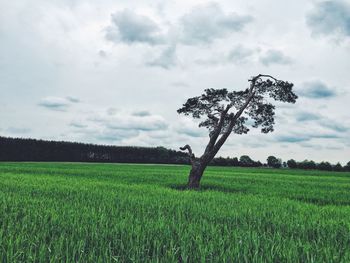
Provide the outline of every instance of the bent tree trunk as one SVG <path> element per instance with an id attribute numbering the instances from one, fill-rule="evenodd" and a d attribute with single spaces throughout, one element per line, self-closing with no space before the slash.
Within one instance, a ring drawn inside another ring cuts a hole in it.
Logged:
<path id="1" fill-rule="evenodd" d="M 205 165 L 200 162 L 196 162 L 192 164 L 192 167 L 189 175 L 188 184 L 188 188 L 191 189 L 198 189 L 200 185 L 200 181 L 202 177 L 204 171 L 206 167 Z"/>
<path id="2" fill-rule="evenodd" d="M 209 163 L 213 158 L 215 155 L 217 151 L 215 152 L 206 150 L 204 154 L 199 158 L 196 158 L 192 151 L 191 147 L 188 145 L 183 146 L 185 147 L 180 147 L 181 150 L 188 150 L 191 166 L 192 166 L 189 175 L 187 187 L 190 189 L 198 189 L 200 186 L 200 182 L 203 175 L 204 171 Z"/>

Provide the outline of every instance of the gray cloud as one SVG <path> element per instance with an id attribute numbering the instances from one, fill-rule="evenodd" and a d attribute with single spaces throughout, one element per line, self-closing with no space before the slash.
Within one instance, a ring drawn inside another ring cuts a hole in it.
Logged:
<path id="1" fill-rule="evenodd" d="M 168 126 L 164 121 L 151 118 L 145 120 L 133 121 L 129 120 L 122 123 L 112 122 L 114 123 L 107 123 L 107 127 L 110 129 L 115 130 L 135 130 L 144 131 L 161 130 L 165 130 Z"/>
<path id="2" fill-rule="evenodd" d="M 87 125 L 82 123 L 82 122 L 77 121 L 73 121 L 69 124 L 71 127 L 78 128 L 85 128 L 89 127 Z"/>
<path id="3" fill-rule="evenodd" d="M 260 57 L 260 62 L 266 66 L 268 66 L 272 64 L 277 64 L 284 65 L 291 64 L 292 62 L 291 58 L 290 58 L 282 53 L 281 51 L 277 50 L 268 50 L 264 55 Z"/>
<path id="4" fill-rule="evenodd" d="M 303 84 L 303 88 L 297 92 L 298 94 L 299 95 L 304 97 L 316 99 L 320 99 L 334 97 L 337 95 L 336 91 L 332 88 L 331 88 L 321 81 L 316 80 L 318 81 L 313 81 L 307 82 Z"/>
<path id="5" fill-rule="evenodd" d="M 265 148 L 267 147 L 269 143 L 263 140 L 258 141 L 256 140 L 251 141 L 247 140 L 239 144 L 243 147 L 248 147 L 246 146 L 253 148 Z"/>
<path id="6" fill-rule="evenodd" d="M 206 133 L 205 129 L 201 129 L 198 127 L 198 123 L 196 123 L 193 121 L 192 120 L 183 118 L 180 121 L 175 127 L 175 129 L 174 129 L 178 134 L 185 135 L 192 137 L 203 137 L 207 136 L 207 131 Z"/>
<path id="7" fill-rule="evenodd" d="M 107 53 L 103 50 L 100 50 L 98 53 L 98 55 L 102 58 L 106 58 L 107 57 Z"/>
<path id="8" fill-rule="evenodd" d="M 343 124 L 338 123 L 333 120 L 324 120 L 319 122 L 320 125 L 326 128 L 328 128 L 334 131 L 342 133 L 343 132 L 347 132 L 349 129 L 349 127 L 348 127 Z"/>
<path id="9" fill-rule="evenodd" d="M 66 98 L 69 102 L 74 103 L 79 103 L 80 101 L 81 100 L 75 97 L 67 96 Z"/>
<path id="10" fill-rule="evenodd" d="M 53 97 L 46 97 L 42 99 L 41 100 L 38 104 L 40 106 L 44 107 L 48 109 L 61 111 L 65 111 L 69 107 L 72 102 L 68 99 L 67 98 Z"/>
<path id="11" fill-rule="evenodd" d="M 276 136 L 275 140 L 278 142 L 289 143 L 298 143 L 305 142 L 309 141 L 313 139 L 339 139 L 343 137 L 338 134 L 330 133 L 322 133 L 316 134 L 318 133 L 308 134 L 306 133 L 302 134 L 294 133 L 296 134 L 291 134 Z"/>
<path id="12" fill-rule="evenodd" d="M 229 53 L 227 57 L 228 61 L 238 64 L 246 62 L 248 58 L 252 56 L 255 52 L 255 50 L 247 48 L 241 45 L 238 45 L 232 49 Z"/>
<path id="13" fill-rule="evenodd" d="M 256 50 L 244 47 L 243 45 L 237 45 L 227 53 L 225 54 L 218 54 L 214 55 L 210 58 L 198 59 L 195 62 L 200 65 L 224 65 L 231 64 L 231 63 L 239 65 L 239 64 L 243 64 L 249 61 L 250 58 L 255 54 Z"/>
<path id="14" fill-rule="evenodd" d="M 318 114 L 306 111 L 301 111 L 303 112 L 298 112 L 296 115 L 296 119 L 297 121 L 302 122 L 315 121 L 314 124 L 316 124 L 320 127 L 326 128 L 335 132 L 337 133 L 335 134 L 321 134 L 314 134 L 309 136 L 309 137 L 320 138 L 338 138 L 342 137 L 338 134 L 344 133 L 350 130 L 350 127 L 349 127 L 343 123 L 339 123 L 339 121 L 332 119 L 329 118 L 320 114 Z"/>
<path id="15" fill-rule="evenodd" d="M 111 116 L 116 114 L 119 110 L 115 108 L 111 107 L 106 110 L 107 114 Z"/>
<path id="16" fill-rule="evenodd" d="M 149 111 L 145 110 L 141 111 L 137 111 L 132 113 L 133 117 L 134 116 L 142 117 L 151 116 L 151 113 Z"/>
<path id="17" fill-rule="evenodd" d="M 151 45 L 168 44 L 167 48 L 163 49 L 159 56 L 145 63 L 146 66 L 157 67 L 165 69 L 169 69 L 175 66 L 177 62 L 176 49 L 176 45 L 181 44 L 185 44 L 189 45 L 203 43 L 211 43 L 216 39 L 226 37 L 229 33 L 241 31 L 248 22 L 252 21 L 252 16 L 240 15 L 233 13 L 225 14 L 219 5 L 215 3 L 199 6 L 192 9 L 192 11 L 182 16 L 179 21 L 179 27 L 171 24 L 163 25 L 169 30 L 165 36 L 161 29 L 161 25 L 156 23 L 155 21 L 144 15 L 138 14 L 133 11 L 129 10 L 120 11 L 112 14 L 111 25 L 106 28 L 106 39 L 118 43 L 124 43 L 129 44 L 142 43 Z M 241 62 L 250 55 L 251 51 L 240 46 L 231 51 L 225 60 L 236 63 Z M 106 53 L 100 50 L 99 55 L 106 58 Z"/>
<path id="18" fill-rule="evenodd" d="M 101 114 L 88 119 L 98 125 L 104 128 L 111 130 L 135 130 L 144 131 L 163 130 L 167 129 L 168 125 L 162 117 L 158 115 L 152 115 L 146 111 L 141 112 L 133 113 L 132 114 L 125 112 L 117 112 L 113 115 L 105 114 Z"/>
<path id="19" fill-rule="evenodd" d="M 323 139 L 339 139 L 343 137 L 337 134 L 316 134 L 314 135 L 310 135 L 310 138 Z"/>
<path id="20" fill-rule="evenodd" d="M 178 127 L 177 132 L 180 134 L 184 134 L 191 137 L 201 137 L 205 136 L 205 135 L 202 130 L 198 129 L 199 128 L 195 129 L 179 128 Z"/>
<path id="21" fill-rule="evenodd" d="M 296 114 L 296 120 L 302 122 L 310 121 L 319 120 L 323 117 L 318 114 L 312 113 L 311 112 L 303 111 L 304 112 L 300 112 Z"/>
<path id="22" fill-rule="evenodd" d="M 342 146 L 327 146 L 324 148 L 331 150 L 340 150 L 345 148 Z"/>
<path id="23" fill-rule="evenodd" d="M 160 28 L 155 21 L 146 16 L 138 14 L 130 10 L 125 10 L 112 14 L 112 24 L 106 28 L 106 39 L 115 42 L 123 42 L 127 44 L 143 43 L 151 45 L 159 44 L 163 42 L 163 39 Z"/>
<path id="24" fill-rule="evenodd" d="M 100 140 L 112 143 L 113 142 L 117 141 L 121 141 L 122 139 L 126 139 L 134 137 L 136 137 L 139 135 L 139 131 L 135 130 L 116 130 L 104 129 L 106 130 L 98 131 L 94 132 L 94 137 L 98 140 Z"/>
<path id="25" fill-rule="evenodd" d="M 310 143 L 301 143 L 300 146 L 302 146 L 304 148 L 308 148 L 316 150 L 321 150 L 323 147 L 319 145 L 317 145 Z"/>
<path id="26" fill-rule="evenodd" d="M 278 142 L 295 143 L 307 141 L 311 140 L 310 139 L 310 138 L 306 136 L 294 135 L 282 135 L 280 136 L 276 136 L 276 141 Z"/>
<path id="27" fill-rule="evenodd" d="M 192 11 L 182 17 L 180 21 L 181 27 L 181 38 L 182 42 L 186 44 L 190 44 L 211 43 L 216 39 L 224 37 L 229 33 L 241 31 L 245 26 L 254 19 L 250 16 L 246 15 L 239 15 L 235 13 L 225 14 L 219 5 L 215 3 L 212 3 L 207 5 L 198 6 L 192 9 Z"/>
<path id="28" fill-rule="evenodd" d="M 87 138 L 91 141 L 96 141 L 100 143 L 102 142 L 109 143 L 113 143 L 115 142 L 120 143 L 123 139 L 127 139 L 137 137 L 140 133 L 140 131 L 136 130 L 116 130 L 110 129 L 103 127 L 98 126 L 94 126 L 94 127 L 77 128 L 72 132 L 75 134 L 80 136 L 78 137 Z"/>
<path id="29" fill-rule="evenodd" d="M 186 83 L 181 81 L 174 81 L 176 82 L 172 82 L 171 85 L 171 86 L 176 87 L 182 87 L 186 88 L 189 87 L 189 84 Z"/>
<path id="30" fill-rule="evenodd" d="M 175 66 L 177 61 L 176 52 L 176 46 L 170 46 L 163 50 L 163 51 L 160 55 L 160 56 L 146 63 L 147 66 L 156 67 L 160 67 L 164 69 L 169 69 L 174 66 Z"/>
<path id="31" fill-rule="evenodd" d="M 26 134 L 32 131 L 30 130 L 32 129 L 21 127 L 10 127 L 6 129 L 6 131 L 12 134 Z"/>
<path id="32" fill-rule="evenodd" d="M 41 99 L 38 104 L 39 106 L 44 107 L 48 109 L 59 111 L 65 111 L 73 104 L 79 103 L 81 101 L 77 98 L 68 96 L 64 98 L 58 97 L 46 97 Z"/>
<path id="33" fill-rule="evenodd" d="M 342 35 L 346 37 L 350 37 L 350 6 L 349 2 L 335 0 L 333 1 L 325 1 L 316 3 L 313 10 L 306 17 L 306 21 L 311 30 L 313 35 Z"/>
<path id="34" fill-rule="evenodd" d="M 143 136 L 150 137 L 150 134 L 167 133 L 168 124 L 160 115 L 152 115 L 148 110 L 132 112 L 132 113 L 124 111 L 113 111 L 113 114 L 110 114 L 111 107 L 107 109 L 87 118 L 85 121 L 73 121 L 70 123 L 70 127 L 74 127 L 73 132 L 81 138 L 88 138 L 98 142 L 106 142 L 110 143 L 117 142 L 119 143 L 130 140 L 137 140 L 138 136 Z"/>

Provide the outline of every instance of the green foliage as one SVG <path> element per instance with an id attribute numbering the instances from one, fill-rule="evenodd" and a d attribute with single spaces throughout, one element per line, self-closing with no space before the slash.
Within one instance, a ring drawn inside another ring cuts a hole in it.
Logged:
<path id="1" fill-rule="evenodd" d="M 239 160 L 239 165 L 243 167 L 247 167 L 262 166 L 260 165 L 249 157 L 248 155 L 242 155 Z"/>
<path id="2" fill-rule="evenodd" d="M 199 127 L 206 127 L 211 133 L 220 126 L 220 133 L 224 133 L 228 130 L 232 131 L 237 134 L 245 134 L 249 132 L 249 128 L 245 124 L 249 119 L 253 122 L 252 127 L 255 128 L 261 127 L 261 133 L 268 133 L 273 131 L 275 110 L 275 106 L 268 101 L 272 100 L 288 103 L 295 103 L 298 97 L 293 90 L 293 84 L 286 81 L 278 80 L 269 75 L 262 75 L 260 74 L 249 80 L 251 88 L 239 91 L 229 91 L 226 89 L 205 89 L 203 94 L 188 99 L 177 111 L 179 114 L 183 114 L 187 116 L 191 116 L 195 119 L 200 119 Z M 230 127 L 231 120 L 234 120 L 234 126 Z M 224 121 L 222 126 L 219 124 L 221 119 Z M 245 111 L 244 115 L 240 116 Z M 237 113 L 239 114 L 234 118 Z"/>
<path id="3" fill-rule="evenodd" d="M 334 165 L 333 169 L 334 171 L 338 171 L 338 172 L 343 170 L 343 167 L 342 166 L 339 162 L 335 165 Z"/>
<path id="4" fill-rule="evenodd" d="M 282 162 L 279 158 L 278 160 L 275 156 L 270 156 L 267 158 L 267 162 L 268 166 L 275 168 L 281 168 L 282 164 Z"/>
<path id="5" fill-rule="evenodd" d="M 266 169 L 215 167 L 208 167 L 202 183 L 202 191 L 182 191 L 190 167 L 186 166 L 44 163 L 0 163 L 0 262 L 7 262 L 350 262 L 350 173 L 343 173 L 281 169 Z"/>
<path id="6" fill-rule="evenodd" d="M 322 162 L 318 164 L 317 165 L 317 169 L 321 170 L 332 171 L 333 169 L 332 165 L 328 162 Z"/>
<path id="7" fill-rule="evenodd" d="M 314 161 L 310 160 L 305 160 L 303 161 L 298 163 L 298 168 L 303 169 L 316 169 L 316 163 Z"/>
<path id="8" fill-rule="evenodd" d="M 344 170 L 346 171 L 350 171 L 350 163 L 349 161 L 346 165 L 345 167 L 344 165 Z"/>

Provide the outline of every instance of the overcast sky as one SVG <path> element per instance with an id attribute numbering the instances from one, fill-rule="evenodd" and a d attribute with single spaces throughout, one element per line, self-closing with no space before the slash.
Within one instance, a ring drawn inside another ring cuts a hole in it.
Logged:
<path id="1" fill-rule="evenodd" d="M 302 0 L 288 1 L 268 0 L 236 1 L 170 0 L 166 1 L 68 0 L 0 0 L 0 136 L 25 137 L 119 145 L 163 146 L 175 149 L 188 143 L 193 147 L 197 155 L 203 152 L 208 138 L 206 130 L 198 127 L 191 119 L 178 115 L 176 111 L 188 97 L 199 95 L 206 88 L 226 88 L 230 90 L 241 90 L 248 86 L 248 78 L 259 73 L 268 74 L 294 83 L 299 99 L 295 105 L 277 105 L 275 132 L 268 134 L 252 131 L 246 135 L 232 135 L 217 155 L 225 156 L 239 156 L 247 154 L 256 160 L 265 161 L 268 155 L 274 155 L 285 160 L 292 158 L 298 160 L 311 159 L 347 163 L 350 159 L 350 1 L 312 1 Z"/>

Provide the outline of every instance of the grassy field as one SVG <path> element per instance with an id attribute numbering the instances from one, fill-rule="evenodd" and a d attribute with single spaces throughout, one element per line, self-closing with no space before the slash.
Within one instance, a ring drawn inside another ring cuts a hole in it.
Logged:
<path id="1" fill-rule="evenodd" d="M 0 163 L 0 261 L 5 262 L 350 262 L 350 173 L 310 171 L 209 167 L 203 179 L 201 191 L 185 191 L 184 184 L 187 180 L 188 166 L 103 164 L 40 163 Z"/>

